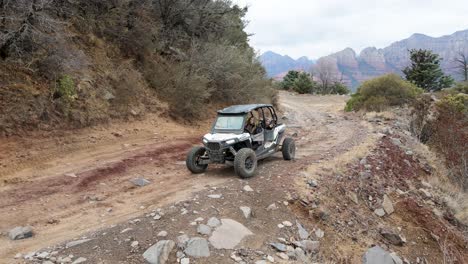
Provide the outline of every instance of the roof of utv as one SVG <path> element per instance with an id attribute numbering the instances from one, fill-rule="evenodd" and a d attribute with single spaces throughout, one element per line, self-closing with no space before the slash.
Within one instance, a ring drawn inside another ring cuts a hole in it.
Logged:
<path id="1" fill-rule="evenodd" d="M 218 113 L 223 114 L 239 114 L 248 113 L 252 111 L 253 110 L 263 107 L 272 107 L 272 105 L 268 104 L 250 104 L 246 105 L 236 105 L 228 107 L 218 111 Z"/>

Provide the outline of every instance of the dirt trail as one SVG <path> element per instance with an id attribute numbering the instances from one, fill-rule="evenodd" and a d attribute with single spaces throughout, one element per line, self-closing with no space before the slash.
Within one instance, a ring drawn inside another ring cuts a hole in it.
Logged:
<path id="1" fill-rule="evenodd" d="M 184 164 L 185 154 L 192 145 L 198 144 L 204 129 L 177 125 L 160 119 L 149 122 L 138 122 L 82 131 L 78 134 L 64 135 L 58 138 L 25 141 L 5 142 L 6 148 L 2 149 L 0 168 L 0 231 L 5 232 L 17 225 L 31 225 L 35 233 L 34 238 L 18 241 L 11 241 L 5 236 L 0 237 L 0 262 L 11 261 L 14 254 L 30 252 L 79 237 L 85 233 L 105 228 L 143 214 L 150 208 L 156 208 L 187 199 L 194 193 L 204 190 L 208 186 L 226 186 L 236 178 L 231 168 L 212 166 L 205 175 L 193 176 L 187 171 Z M 259 183 L 265 177 L 274 177 L 279 174 L 292 175 L 307 167 L 310 163 L 320 163 L 342 153 L 364 141 L 367 135 L 368 128 L 356 117 L 345 115 L 342 111 L 346 98 L 342 96 L 300 96 L 281 92 L 280 101 L 285 118 L 282 120 L 290 126 L 289 135 L 297 134 L 298 158 L 295 164 L 286 163 L 275 157 L 260 163 L 259 172 L 252 184 Z M 129 180 L 138 177 L 148 179 L 152 183 L 142 188 L 137 188 Z M 22 152 L 27 145 L 26 155 Z"/>

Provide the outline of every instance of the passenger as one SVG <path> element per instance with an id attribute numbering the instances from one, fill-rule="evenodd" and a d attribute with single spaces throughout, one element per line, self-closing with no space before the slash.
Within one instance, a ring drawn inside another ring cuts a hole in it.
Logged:
<path id="1" fill-rule="evenodd" d="M 246 124 L 245 129 L 248 133 L 253 134 L 256 132 L 257 128 L 256 121 L 254 116 L 251 112 L 250 114 L 251 115 L 248 119 Z"/>

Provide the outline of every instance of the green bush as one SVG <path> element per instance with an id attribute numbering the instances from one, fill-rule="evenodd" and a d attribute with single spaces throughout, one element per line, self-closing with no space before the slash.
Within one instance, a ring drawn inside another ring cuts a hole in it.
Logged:
<path id="1" fill-rule="evenodd" d="M 395 74 L 390 74 L 372 79 L 365 82 L 359 87 L 356 94 L 352 95 L 345 108 L 346 111 L 357 111 L 361 110 L 372 111 L 381 111 L 390 106 L 397 106 L 405 104 L 411 101 L 419 94 L 423 92 L 421 89 L 410 83 L 404 80 L 399 76 Z"/>
<path id="2" fill-rule="evenodd" d="M 297 79 L 295 79 L 292 85 L 293 90 L 300 94 L 304 94 L 311 93 L 313 90 L 315 85 L 311 78 L 309 74 L 303 72 L 298 75 Z"/>
<path id="3" fill-rule="evenodd" d="M 74 97 L 76 94 L 75 84 L 71 76 L 67 75 L 63 75 L 57 82 L 56 91 L 56 96 L 68 101 L 72 101 Z"/>

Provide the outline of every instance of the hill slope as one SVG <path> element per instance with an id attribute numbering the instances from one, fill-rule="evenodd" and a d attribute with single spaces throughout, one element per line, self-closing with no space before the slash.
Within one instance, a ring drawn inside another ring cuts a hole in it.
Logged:
<path id="1" fill-rule="evenodd" d="M 253 50 L 248 44 L 248 34 L 244 31 L 245 25 L 244 16 L 248 10 L 227 2 L 210 0 L 204 1 L 133 1 L 119 0 L 111 1 L 89 0 L 65 1 L 58 0 L 44 1 L 20 0 L 6 3 L 0 1 L 0 30 L 0 135 L 18 134 L 25 130 L 81 127 L 106 122 L 113 118 L 138 118 L 149 112 L 166 113 L 171 116 L 193 120 L 199 118 L 206 113 L 206 103 L 229 104 L 253 101 L 270 102 L 274 93 Z"/>

